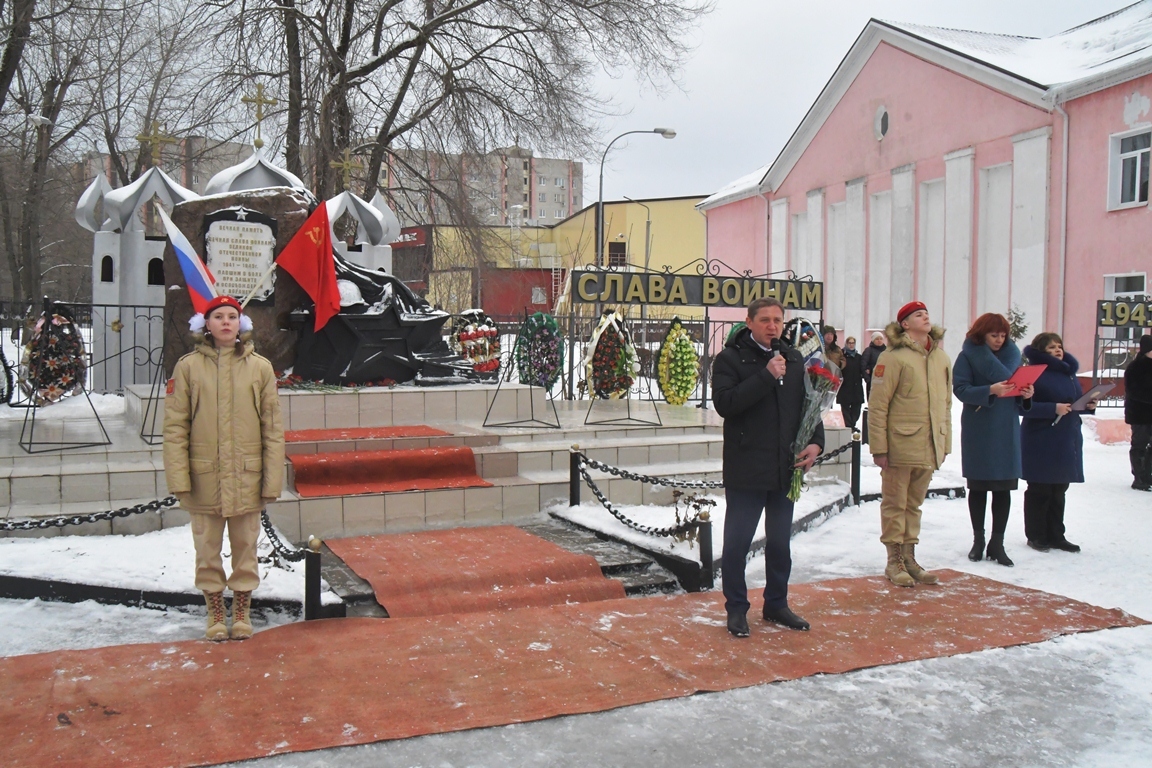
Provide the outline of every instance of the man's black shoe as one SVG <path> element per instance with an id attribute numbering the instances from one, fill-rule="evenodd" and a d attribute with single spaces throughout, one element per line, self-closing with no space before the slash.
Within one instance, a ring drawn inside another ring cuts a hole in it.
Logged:
<path id="1" fill-rule="evenodd" d="M 1050 552 L 1050 547 L 1048 544 L 1034 540 L 1029 539 L 1027 542 L 1027 546 L 1037 551 L 1042 552 Z"/>
<path id="2" fill-rule="evenodd" d="M 1051 547 L 1057 549 L 1067 552 L 1073 553 L 1077 553 L 1081 551 L 1081 547 L 1064 539 L 1060 539 L 1051 543 Z"/>
<path id="3" fill-rule="evenodd" d="M 729 612 L 727 616 L 727 628 L 730 634 L 738 638 L 746 638 L 750 636 L 750 632 L 745 613 L 739 612 Z"/>
<path id="4" fill-rule="evenodd" d="M 810 624 L 805 620 L 797 615 L 786 606 L 778 609 L 770 609 L 765 607 L 763 611 L 763 617 L 765 621 L 777 623 L 789 628 L 804 631 L 810 630 Z"/>

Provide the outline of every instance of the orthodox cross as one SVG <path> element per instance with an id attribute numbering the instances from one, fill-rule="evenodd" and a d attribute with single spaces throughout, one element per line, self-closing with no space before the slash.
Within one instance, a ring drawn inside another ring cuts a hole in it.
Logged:
<path id="1" fill-rule="evenodd" d="M 359 167 L 359 164 L 352 160 L 350 149 L 345 148 L 343 152 L 343 159 L 338 161 L 330 161 L 329 166 L 342 171 L 343 187 L 346 191 L 350 185 L 350 175 L 352 170 Z"/>
<path id="2" fill-rule="evenodd" d="M 135 138 L 143 144 L 151 144 L 151 157 L 153 166 L 159 166 L 161 162 L 161 149 L 164 144 L 175 144 L 179 141 L 174 137 L 162 134 L 159 129 L 159 125 L 158 121 L 152 120 L 151 133 L 142 133 Z"/>
<path id="3" fill-rule="evenodd" d="M 277 100 L 264 96 L 263 83 L 256 83 L 256 96 L 246 96 L 242 97 L 241 102 L 249 104 L 255 104 L 256 108 L 256 137 L 253 143 L 257 149 L 261 148 L 264 144 L 261 133 L 261 123 L 265 116 L 263 108 L 266 106 L 273 106 L 279 103 Z"/>

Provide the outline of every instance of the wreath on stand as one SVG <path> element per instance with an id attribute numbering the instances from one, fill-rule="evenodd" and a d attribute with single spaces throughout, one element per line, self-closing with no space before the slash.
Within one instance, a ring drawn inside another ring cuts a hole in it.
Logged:
<path id="1" fill-rule="evenodd" d="M 604 313 L 590 339 L 585 364 L 590 396 L 595 398 L 618 399 L 628 395 L 639 367 L 636 351 L 619 310 L 609 310 Z"/>
<path id="2" fill-rule="evenodd" d="M 494 373 L 499 370 L 501 348 L 499 330 L 496 322 L 481 309 L 469 309 L 459 315 L 451 338 L 453 351 L 472 362 L 474 371 L 478 373 Z"/>
<path id="3" fill-rule="evenodd" d="M 20 369 L 21 388 L 34 405 L 41 406 L 58 402 L 68 395 L 82 392 L 86 381 L 87 367 L 83 341 L 79 332 L 71 319 L 65 315 L 44 313 L 37 322 L 30 339 L 24 348 Z"/>
<path id="4" fill-rule="evenodd" d="M 554 317 L 548 314 L 537 312 L 525 320 L 518 333 L 515 351 L 515 363 L 520 383 L 539 387 L 549 392 L 558 380 L 563 366 L 563 347 L 558 324 Z"/>
<path id="5" fill-rule="evenodd" d="M 699 359 L 690 335 L 683 326 L 680 319 L 676 317 L 672 321 L 660 348 L 658 359 L 657 374 L 661 392 L 668 403 L 674 405 L 684 405 L 695 390 L 699 377 Z"/>

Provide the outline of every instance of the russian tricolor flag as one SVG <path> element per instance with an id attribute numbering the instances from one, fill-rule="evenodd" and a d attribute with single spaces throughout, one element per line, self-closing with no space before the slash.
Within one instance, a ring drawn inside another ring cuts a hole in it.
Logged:
<path id="1" fill-rule="evenodd" d="M 208 270 L 202 259 L 198 256 L 185 236 L 175 225 L 161 206 L 157 204 L 156 208 L 160 215 L 182 270 L 193 306 L 196 312 L 202 314 L 210 300 L 217 296 L 214 277 Z"/>

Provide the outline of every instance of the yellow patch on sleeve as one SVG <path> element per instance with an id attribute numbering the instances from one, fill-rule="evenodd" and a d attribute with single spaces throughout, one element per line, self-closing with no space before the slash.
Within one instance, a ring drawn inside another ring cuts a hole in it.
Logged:
<path id="1" fill-rule="evenodd" d="M 173 395 L 175 387 L 175 383 L 174 378 L 167 380 L 166 391 L 166 395 Z"/>
<path id="2" fill-rule="evenodd" d="M 874 378 L 882 378 L 883 376 L 885 365 L 879 365 L 875 367 L 873 375 Z"/>

